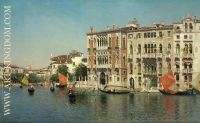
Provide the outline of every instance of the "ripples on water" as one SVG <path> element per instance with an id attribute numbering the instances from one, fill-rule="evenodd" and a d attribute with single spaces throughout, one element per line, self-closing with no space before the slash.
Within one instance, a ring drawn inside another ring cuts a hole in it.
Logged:
<path id="1" fill-rule="evenodd" d="M 74 122 L 86 123 L 101 122 L 108 123 L 112 122 L 116 123 L 135 122 L 177 122 L 175 121 L 184 122 L 200 122 L 199 114 L 200 108 L 200 96 L 164 96 L 159 93 L 149 94 L 145 93 L 135 94 L 125 94 L 119 95 L 107 94 L 95 91 L 79 90 L 77 95 L 76 102 L 70 103 L 66 95 L 66 91 L 56 88 L 55 92 L 50 92 L 48 87 L 37 87 L 34 96 L 29 96 L 26 88 L 21 89 L 17 87 L 12 87 L 12 115 L 6 119 L 6 121 L 23 123 L 23 122 L 44 123 L 48 122 L 53 123 L 60 123 L 64 122 L 67 123 Z M 2 112 L 3 108 L 2 103 L 3 95 L 1 90 L 1 104 L 0 111 L 2 117 Z M 1 117 L 0 123 L 5 121 Z"/>

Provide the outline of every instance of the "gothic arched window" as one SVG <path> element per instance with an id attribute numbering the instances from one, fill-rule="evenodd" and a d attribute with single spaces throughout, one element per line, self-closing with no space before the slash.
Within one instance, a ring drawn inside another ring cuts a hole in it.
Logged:
<path id="1" fill-rule="evenodd" d="M 130 66 L 130 74 L 134 73 L 133 72 L 133 66 L 131 62 L 129 68 Z"/>
<path id="2" fill-rule="evenodd" d="M 133 47 L 134 46 L 130 45 L 130 53 L 132 56 L 133 52 Z"/>
<path id="3" fill-rule="evenodd" d="M 193 29 L 193 27 L 192 23 L 189 23 L 189 28 L 192 29 Z"/>
<path id="4" fill-rule="evenodd" d="M 138 44 L 138 53 L 141 53 L 141 46 L 142 45 Z"/>
<path id="5" fill-rule="evenodd" d="M 157 51 L 157 47 L 155 43 L 154 45 L 154 53 L 158 52 Z"/>
<path id="6" fill-rule="evenodd" d="M 188 29 L 188 25 L 189 24 L 185 23 L 185 29 Z"/>
<path id="7" fill-rule="evenodd" d="M 180 54 L 180 44 L 176 44 L 176 54 Z"/>
<path id="8" fill-rule="evenodd" d="M 193 50 L 192 45 L 190 42 L 189 47 L 189 53 L 191 54 Z"/>
<path id="9" fill-rule="evenodd" d="M 184 52 L 185 53 L 187 54 L 188 52 L 188 45 L 186 44 L 185 43 Z"/>
<path id="10" fill-rule="evenodd" d="M 147 45 L 146 43 L 144 47 L 145 49 L 145 53 L 147 53 Z"/>
<path id="11" fill-rule="evenodd" d="M 159 47 L 159 53 L 162 53 L 162 44 L 160 44 Z"/>

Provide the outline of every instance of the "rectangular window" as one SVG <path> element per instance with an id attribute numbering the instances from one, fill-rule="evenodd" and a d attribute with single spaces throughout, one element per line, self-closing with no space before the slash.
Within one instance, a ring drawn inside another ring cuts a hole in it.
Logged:
<path id="1" fill-rule="evenodd" d="M 154 37 L 156 37 L 156 32 L 154 32 Z"/>
<path id="2" fill-rule="evenodd" d="M 167 31 L 168 38 L 170 35 L 171 37 L 171 31 Z"/>
<path id="3" fill-rule="evenodd" d="M 148 37 L 147 36 L 147 33 L 144 33 L 144 38 Z"/>
<path id="4" fill-rule="evenodd" d="M 159 37 L 163 37 L 162 31 L 159 32 Z"/>
<path id="5" fill-rule="evenodd" d="M 176 35 L 176 38 L 179 39 L 180 39 L 180 35 Z"/>
<path id="6" fill-rule="evenodd" d="M 187 39 L 187 35 L 184 35 L 184 39 Z"/>
<path id="7" fill-rule="evenodd" d="M 148 38 L 150 38 L 150 33 L 148 31 Z"/>
<path id="8" fill-rule="evenodd" d="M 141 34 L 139 32 L 138 34 L 138 38 L 141 38 Z"/>

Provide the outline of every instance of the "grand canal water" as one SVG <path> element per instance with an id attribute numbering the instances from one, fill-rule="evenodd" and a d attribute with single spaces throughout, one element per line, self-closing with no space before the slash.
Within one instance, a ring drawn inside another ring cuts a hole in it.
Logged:
<path id="1" fill-rule="evenodd" d="M 72 123 L 112 123 L 132 123 L 139 122 L 137 123 L 146 122 L 177 122 L 175 121 L 184 122 L 200 122 L 200 96 L 165 96 L 158 93 L 150 94 L 143 93 L 137 94 L 133 94 L 111 95 L 100 92 L 94 91 L 83 91 L 79 92 L 75 103 L 70 103 L 66 95 L 66 91 L 57 89 L 53 93 L 49 91 L 49 87 L 37 87 L 34 95 L 30 96 L 25 88 L 21 89 L 18 87 L 12 87 L 12 92 L 11 107 L 12 113 L 9 117 L 3 118 L 2 117 L 3 108 L 2 103 L 3 103 L 2 90 L 0 95 L 1 99 L 1 108 L 0 106 L 1 118 L 0 123 L 6 122 L 15 123 L 15 122 L 22 123 Z"/>

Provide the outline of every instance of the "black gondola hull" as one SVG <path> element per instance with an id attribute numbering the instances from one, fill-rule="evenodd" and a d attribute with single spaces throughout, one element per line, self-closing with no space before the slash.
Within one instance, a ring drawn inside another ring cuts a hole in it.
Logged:
<path id="1" fill-rule="evenodd" d="M 167 95 L 175 95 L 184 96 L 188 96 L 192 95 L 190 96 L 198 94 L 198 90 L 190 89 L 192 90 L 181 91 L 170 93 L 172 92 L 167 92 L 163 90 L 159 90 L 162 94 Z"/>
<path id="2" fill-rule="evenodd" d="M 28 91 L 30 95 L 33 95 L 35 90 L 34 88 L 28 88 Z"/>

